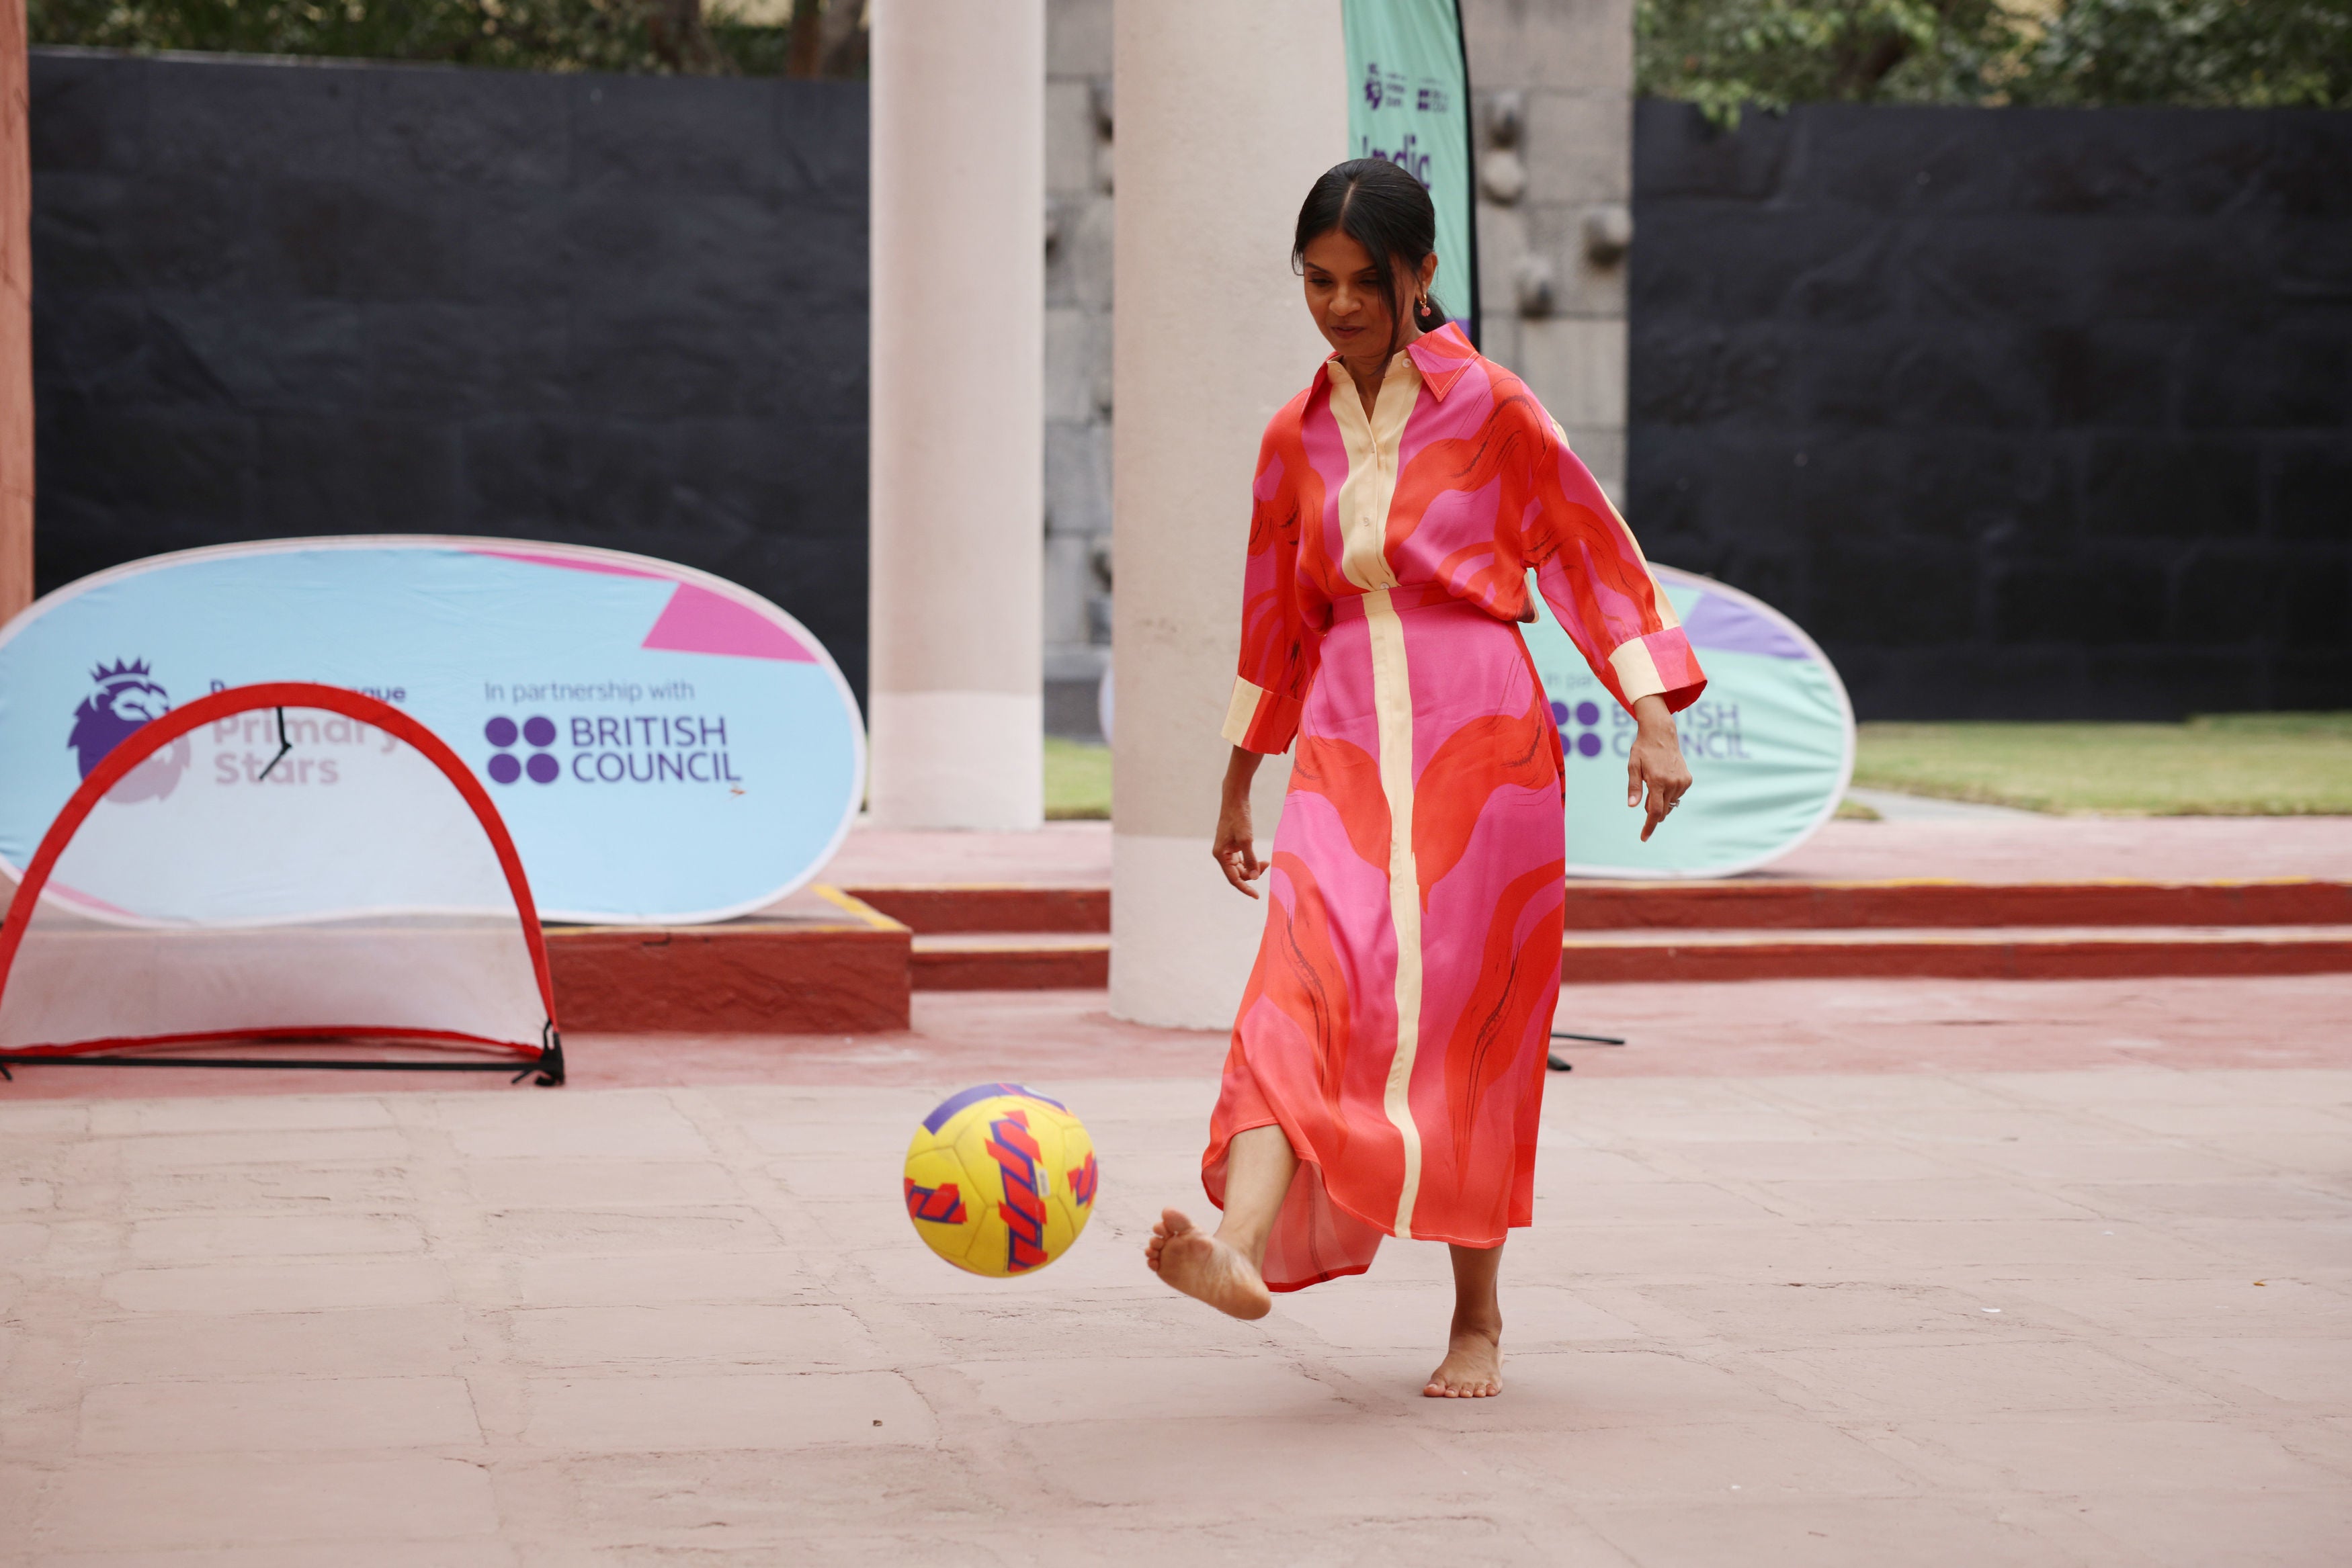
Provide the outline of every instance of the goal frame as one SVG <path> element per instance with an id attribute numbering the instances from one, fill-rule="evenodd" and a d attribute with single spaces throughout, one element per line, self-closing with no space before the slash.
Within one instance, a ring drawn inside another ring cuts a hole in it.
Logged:
<path id="1" fill-rule="evenodd" d="M 4 998 L 18 950 L 56 863 L 99 801 L 128 774 L 164 747 L 207 724 L 252 711 L 292 707 L 331 712 L 377 727 L 405 742 L 433 763 L 464 800 L 491 843 L 515 904 L 546 1018 L 538 1047 L 458 1032 L 345 1022 L 236 1030 L 118 1037 L 0 1051 L 0 1080 L 13 1081 L 12 1065 L 47 1065 L 512 1072 L 515 1082 L 533 1074 L 541 1087 L 562 1084 L 565 1074 L 550 962 L 534 900 L 514 842 L 492 800 L 464 761 L 430 729 L 395 706 L 362 693 L 313 682 L 271 682 L 232 687 L 203 696 L 150 720 L 123 739 L 87 775 L 46 831 L 0 922 L 0 997 Z M 246 1040 L 400 1040 L 436 1046 L 478 1048 L 499 1054 L 488 1060 L 368 1060 L 125 1055 L 120 1051 Z"/>

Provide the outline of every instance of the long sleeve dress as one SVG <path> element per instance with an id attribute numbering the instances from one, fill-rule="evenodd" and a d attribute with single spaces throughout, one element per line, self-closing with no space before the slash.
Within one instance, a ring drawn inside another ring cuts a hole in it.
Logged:
<path id="1" fill-rule="evenodd" d="M 1625 706 L 1654 694 L 1678 710 L 1698 698 L 1706 677 L 1630 531 L 1530 392 L 1450 326 L 1412 343 L 1391 361 L 1370 414 L 1337 359 L 1268 424 L 1255 482 L 1239 674 L 1223 736 L 1254 752 L 1297 751 L 1267 872 L 1265 933 L 1236 1019 L 1202 1170 L 1209 1197 L 1222 1207 L 1229 1140 L 1248 1128 L 1279 1124 L 1301 1161 L 1264 1260 L 1266 1284 L 1281 1291 L 1368 1269 L 1383 1234 L 1489 1247 L 1531 1218 L 1533 1166 L 1550 1022 L 1560 977 L 1564 841 L 1560 740 L 1517 623 L 1527 608 L 1527 570 L 1602 684 Z"/>

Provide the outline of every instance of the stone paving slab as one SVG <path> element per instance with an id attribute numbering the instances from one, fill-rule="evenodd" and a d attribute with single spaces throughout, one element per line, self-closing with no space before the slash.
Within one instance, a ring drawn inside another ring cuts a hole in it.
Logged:
<path id="1" fill-rule="evenodd" d="M 1370 1275 L 1288 1296 L 1263 1323 L 1233 1324 L 1168 1293 L 1139 1267 L 1141 1237 L 1161 1202 L 1201 1206 L 1193 1169 L 1214 1082 L 1207 1067 L 1158 1077 L 1059 1076 L 1045 1084 L 1089 1120 L 1104 1161 L 1101 1210 L 1073 1253 L 1039 1277 L 1004 1283 L 956 1273 L 907 1233 L 897 1166 L 913 1120 L 961 1079 L 482 1092 L 0 1101 L 0 1564 L 476 1565 L 1151 1562 L 1680 1564 L 2336 1564 L 2352 1525 L 2352 1051 L 2307 1041 L 2323 1064 L 1686 1075 L 1556 1079 L 1545 1111 L 1536 1228 L 1515 1235 L 1505 1270 L 1508 1387 L 1491 1403 L 1420 1399 L 1448 1301 L 1442 1249 L 1391 1243 Z"/>

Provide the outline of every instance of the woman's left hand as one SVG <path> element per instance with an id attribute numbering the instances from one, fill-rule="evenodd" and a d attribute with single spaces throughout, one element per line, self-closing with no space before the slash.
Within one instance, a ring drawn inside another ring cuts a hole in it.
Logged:
<path id="1" fill-rule="evenodd" d="M 1691 786 L 1692 777 L 1681 753 L 1675 727 L 1664 697 L 1653 695 L 1638 699 L 1632 707 L 1639 727 L 1628 757 L 1629 807 L 1643 806 L 1646 787 L 1646 819 L 1640 836 L 1644 843 Z"/>

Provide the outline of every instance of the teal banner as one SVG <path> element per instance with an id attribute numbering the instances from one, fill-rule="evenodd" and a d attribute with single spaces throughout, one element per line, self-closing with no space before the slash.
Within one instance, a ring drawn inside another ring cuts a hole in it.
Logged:
<path id="1" fill-rule="evenodd" d="M 1855 727 L 1845 689 L 1823 652 L 1790 620 L 1752 596 L 1713 580 L 1652 563 L 1709 681 L 1700 701 L 1676 716 L 1681 746 L 1695 781 L 1689 794 L 1646 843 L 1639 841 L 1643 812 L 1625 806 L 1627 755 L 1636 729 L 1546 610 L 1539 622 L 1523 630 L 1560 733 L 1566 774 L 1566 861 L 1570 876 L 1642 879 L 1729 876 L 1764 865 L 1792 850 L 1832 816 L 1851 776 Z"/>
<path id="2" fill-rule="evenodd" d="M 1468 72 L 1457 0 L 1343 0 L 1344 33 L 1349 69 L 1349 157 L 1383 159 L 1405 168 L 1431 191 L 1435 208 L 1438 270 L 1433 291 L 1454 320 L 1476 341 L 1478 298 Z"/>

